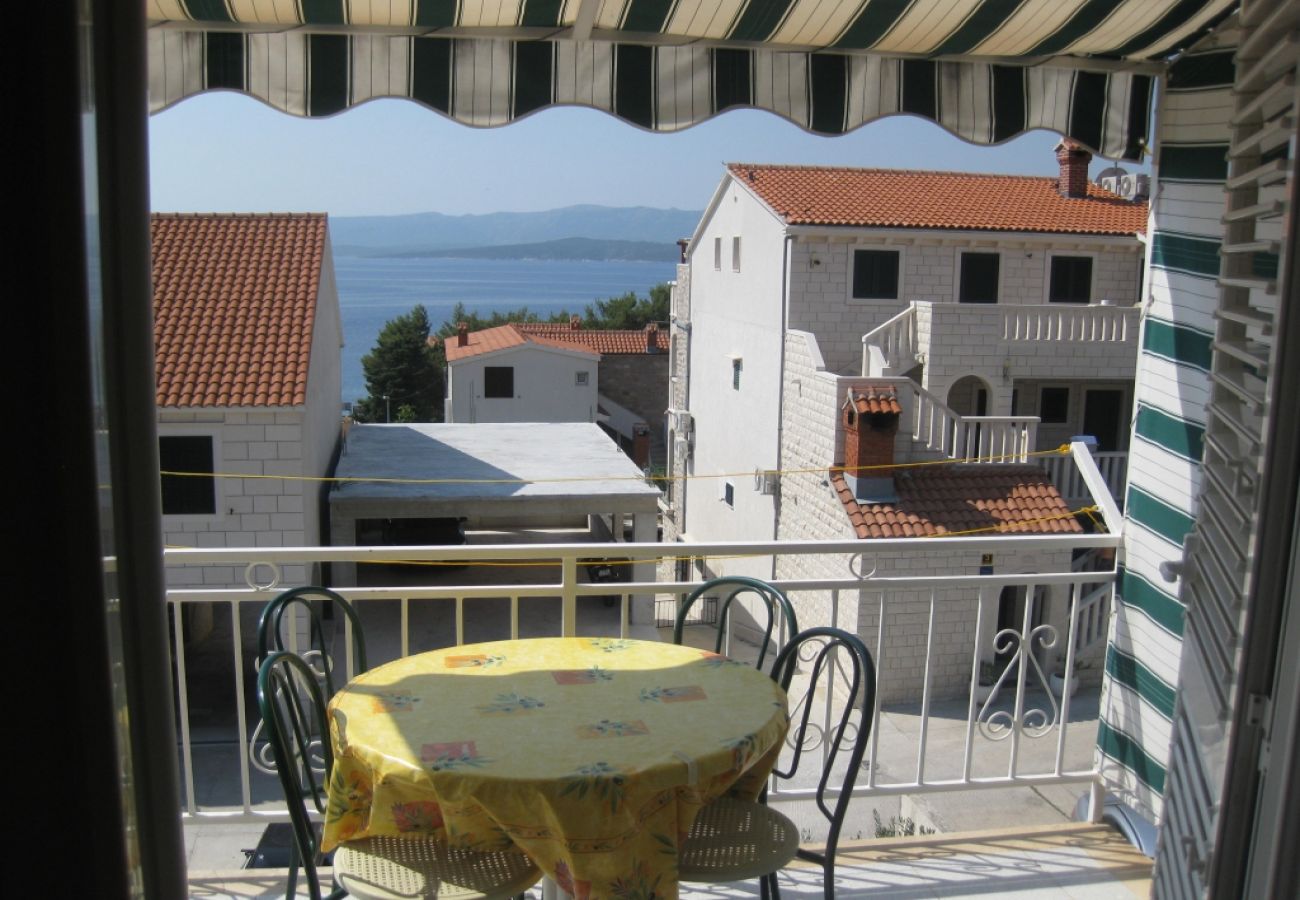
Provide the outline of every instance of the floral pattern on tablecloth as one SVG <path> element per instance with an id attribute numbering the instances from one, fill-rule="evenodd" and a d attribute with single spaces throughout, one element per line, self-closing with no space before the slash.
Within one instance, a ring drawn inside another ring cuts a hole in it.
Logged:
<path id="1" fill-rule="evenodd" d="M 325 851 L 345 840 L 378 834 L 429 836 L 472 849 L 516 848 L 525 852 L 568 893 L 586 900 L 671 900 L 677 895 L 676 850 L 701 806 L 726 793 L 756 796 L 776 759 L 787 726 L 783 693 L 764 674 L 715 654 L 669 644 L 609 638 L 553 638 L 449 648 L 389 663 L 355 679 L 330 702 L 336 758 L 322 840 Z"/>

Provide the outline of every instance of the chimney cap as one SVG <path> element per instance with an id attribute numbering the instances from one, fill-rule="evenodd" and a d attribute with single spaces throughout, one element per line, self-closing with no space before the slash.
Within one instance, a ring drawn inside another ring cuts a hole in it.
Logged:
<path id="1" fill-rule="evenodd" d="M 868 385 L 848 388 L 842 408 L 851 407 L 862 414 L 902 414 L 902 409 L 898 399 L 896 389 L 890 385 Z"/>

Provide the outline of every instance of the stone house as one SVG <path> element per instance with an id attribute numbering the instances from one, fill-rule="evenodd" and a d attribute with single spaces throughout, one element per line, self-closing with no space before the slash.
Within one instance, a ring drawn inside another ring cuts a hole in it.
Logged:
<path id="1" fill-rule="evenodd" d="M 157 214 L 151 220 L 159 449 L 164 539 L 168 545 L 186 547 L 267 547 L 326 544 L 329 520 L 323 515 L 324 486 L 308 479 L 331 475 L 340 443 L 340 321 L 327 218 L 324 214 Z M 243 567 L 169 567 L 168 582 L 175 586 L 243 586 Z M 281 574 L 285 583 L 306 583 L 316 578 L 302 566 L 287 566 Z"/>

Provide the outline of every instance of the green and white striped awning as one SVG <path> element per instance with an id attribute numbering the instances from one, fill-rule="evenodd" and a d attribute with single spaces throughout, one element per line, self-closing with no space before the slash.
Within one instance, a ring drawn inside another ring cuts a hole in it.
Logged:
<path id="1" fill-rule="evenodd" d="M 547 106 L 565 104 L 599 108 L 640 127 L 666 132 L 685 128 L 732 107 L 768 109 L 815 133 L 840 134 L 888 114 L 918 114 L 975 143 L 996 143 L 1037 127 L 1063 133 L 1108 156 L 1138 159 L 1145 141 L 1154 77 L 1165 60 L 1236 6 L 1234 0 L 568 0 L 148 0 L 150 109 L 156 112 L 200 91 L 239 90 L 295 115 L 324 116 L 380 96 L 409 98 L 471 126 L 497 126 Z"/>

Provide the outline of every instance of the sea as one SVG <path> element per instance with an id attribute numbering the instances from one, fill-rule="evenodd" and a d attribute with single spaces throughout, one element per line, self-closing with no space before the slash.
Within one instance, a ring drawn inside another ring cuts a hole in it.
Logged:
<path id="1" fill-rule="evenodd" d="M 435 332 L 449 319 L 456 302 L 481 315 L 525 307 L 544 318 L 559 312 L 583 314 L 587 305 L 631 292 L 647 297 L 652 286 L 675 279 L 676 269 L 673 263 L 632 261 L 506 260 L 430 258 L 369 258 L 336 255 L 334 259 L 344 343 L 342 354 L 342 402 L 354 402 L 367 394 L 360 358 L 373 349 L 381 329 L 390 320 L 423 303 Z"/>

